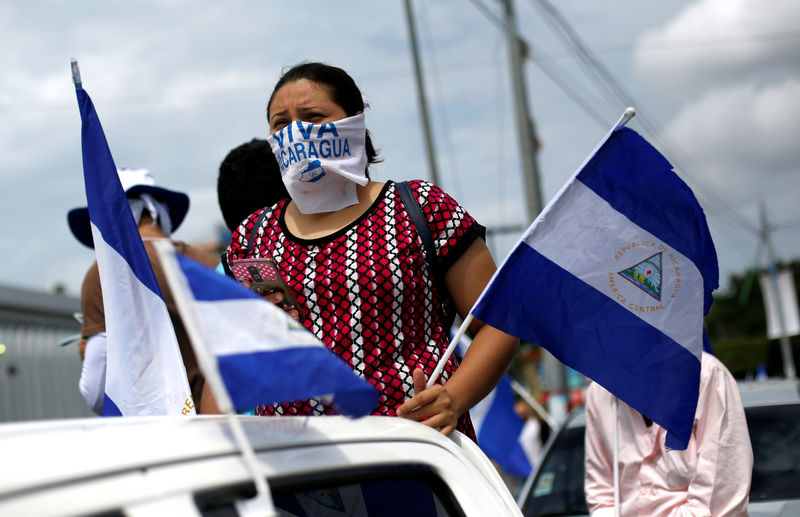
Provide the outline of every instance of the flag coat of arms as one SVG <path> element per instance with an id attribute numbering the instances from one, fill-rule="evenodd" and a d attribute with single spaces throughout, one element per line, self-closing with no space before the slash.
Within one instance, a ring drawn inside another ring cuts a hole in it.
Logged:
<path id="1" fill-rule="evenodd" d="M 640 135 L 625 126 L 614 129 L 530 226 L 496 273 L 471 313 L 494 327 L 546 348 L 565 365 L 583 373 L 667 430 L 667 447 L 685 450 L 690 437 L 699 391 L 700 356 L 703 345 L 703 317 L 712 303 L 711 293 L 718 285 L 718 268 L 716 254 L 703 211 L 688 186 L 675 174 L 670 163 Z"/>
<path id="2" fill-rule="evenodd" d="M 186 415 L 195 413 L 185 369 L 170 318 L 123 189 L 101 125 L 90 97 L 82 87 L 77 70 L 77 63 L 73 62 L 73 73 L 82 122 L 82 151 L 86 196 L 103 295 L 107 338 L 106 381 L 103 416 L 172 415 Z"/>

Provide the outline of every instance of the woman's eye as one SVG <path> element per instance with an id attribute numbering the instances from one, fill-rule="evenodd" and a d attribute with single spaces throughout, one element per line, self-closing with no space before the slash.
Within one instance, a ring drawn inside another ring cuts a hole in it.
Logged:
<path id="1" fill-rule="evenodd" d="M 288 123 L 288 121 L 283 119 L 277 119 L 272 122 L 272 132 L 276 132 L 285 127 Z"/>

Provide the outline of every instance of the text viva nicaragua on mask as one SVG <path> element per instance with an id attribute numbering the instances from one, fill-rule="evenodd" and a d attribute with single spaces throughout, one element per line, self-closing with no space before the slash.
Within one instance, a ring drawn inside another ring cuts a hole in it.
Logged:
<path id="1" fill-rule="evenodd" d="M 356 184 L 364 186 L 369 182 L 366 176 L 367 157 L 365 149 L 366 127 L 363 113 L 337 121 L 319 124 L 295 121 L 271 135 L 268 140 L 279 165 L 283 181 L 291 197 L 300 212 L 307 214 L 333 212 L 358 203 Z"/>

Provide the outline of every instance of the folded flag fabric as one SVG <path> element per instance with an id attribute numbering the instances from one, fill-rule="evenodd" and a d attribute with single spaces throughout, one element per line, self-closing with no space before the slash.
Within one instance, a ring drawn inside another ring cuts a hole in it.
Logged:
<path id="1" fill-rule="evenodd" d="M 90 98 L 77 79 L 75 86 L 82 122 L 82 151 L 86 194 L 103 296 L 107 338 L 106 386 L 103 407 L 103 416 L 172 415 L 186 415 L 195 413 L 185 369 L 170 318 L 123 189 L 101 125 Z"/>
<path id="2" fill-rule="evenodd" d="M 362 416 L 370 413 L 379 399 L 377 390 L 353 371 L 348 365 L 301 325 L 293 320 L 281 309 L 257 295 L 234 280 L 181 255 L 175 254 L 177 261 L 191 291 L 188 305 L 211 353 L 215 356 L 221 376 L 236 410 L 246 410 L 265 404 L 289 402 L 312 397 L 330 396 L 332 402 L 342 413 L 353 416 Z"/>
<path id="3" fill-rule="evenodd" d="M 514 409 L 515 399 L 510 376 L 504 375 L 496 387 L 482 400 L 470 409 L 470 416 L 474 426 L 479 446 L 487 456 L 494 461 L 505 471 L 514 476 L 528 477 L 537 458 L 531 456 L 528 451 L 536 449 L 522 442 L 529 437 L 524 435 L 525 422 Z M 471 340 L 464 335 L 457 345 L 456 353 L 459 358 L 464 356 Z"/>
<path id="4" fill-rule="evenodd" d="M 667 447 L 685 450 L 691 433 L 699 390 L 700 356 L 703 345 L 703 317 L 712 304 L 711 292 L 718 287 L 717 257 L 704 214 L 689 187 L 673 172 L 671 164 L 641 136 L 627 127 L 616 127 L 529 227 L 494 276 L 472 311 L 477 318 L 506 332 L 545 347 L 563 363 L 589 377 L 667 430 Z"/>

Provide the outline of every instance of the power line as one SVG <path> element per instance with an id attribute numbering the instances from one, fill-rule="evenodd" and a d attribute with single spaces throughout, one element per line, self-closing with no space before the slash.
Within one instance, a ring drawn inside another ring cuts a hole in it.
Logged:
<path id="1" fill-rule="evenodd" d="M 600 91 L 608 97 L 615 98 L 623 104 L 620 108 L 625 108 L 631 97 L 617 81 L 611 73 L 594 58 L 590 49 L 584 43 L 572 26 L 555 7 L 546 0 L 530 0 L 531 5 L 542 14 L 542 18 L 552 31 L 562 42 L 563 46 L 579 60 L 585 64 L 584 70 L 591 81 L 597 84 Z"/>
<path id="2" fill-rule="evenodd" d="M 649 119 L 645 110 L 624 89 L 614 77 L 594 56 L 588 46 L 583 43 L 564 17 L 552 5 L 547 4 L 545 13 L 554 13 L 557 21 L 552 23 L 549 17 L 545 14 L 545 20 L 560 37 L 564 46 L 584 64 L 584 68 L 594 72 L 590 78 L 600 92 L 605 93 L 605 97 L 609 104 L 618 109 L 632 105 L 637 107 L 640 120 L 646 131 L 661 140 L 678 169 L 690 179 L 701 198 L 707 201 L 706 206 L 718 207 L 720 216 L 729 218 L 739 227 L 743 227 L 756 235 L 758 228 L 739 214 L 726 200 L 716 193 L 717 189 L 703 178 L 692 173 L 692 169 L 686 166 L 690 161 L 658 126 Z M 565 94 L 602 127 L 606 127 L 608 122 L 607 117 L 602 116 L 587 99 L 593 96 L 576 87 L 577 82 L 565 79 L 566 74 L 555 66 L 555 62 L 539 51 L 534 51 L 533 63 L 551 79 Z M 470 0 L 480 13 L 499 28 L 504 29 L 503 21 L 478 0 Z M 529 44 L 520 38 L 521 45 L 526 49 L 532 48 Z"/>
<path id="3" fill-rule="evenodd" d="M 793 220 L 789 221 L 786 221 L 782 223 L 777 223 L 772 225 L 772 229 L 776 230 L 780 230 L 800 228 L 800 220 Z"/>
<path id="4" fill-rule="evenodd" d="M 701 176 L 693 173 L 694 168 L 691 161 L 658 125 L 651 120 L 643 106 L 628 93 L 610 72 L 596 58 L 591 50 L 581 39 L 563 15 L 546 0 L 539 0 L 538 4 L 531 0 L 532 5 L 542 13 L 545 21 L 561 40 L 564 47 L 582 63 L 584 71 L 588 71 L 590 80 L 612 106 L 619 109 L 632 105 L 638 107 L 639 119 L 645 130 L 663 143 L 677 168 L 690 179 L 701 197 L 708 201 L 709 205 L 716 207 L 720 215 L 729 217 L 736 225 L 757 234 L 758 228 L 743 216 L 725 199 L 717 193 L 718 189 Z M 607 118 L 602 116 L 587 99 L 590 97 L 586 92 L 579 92 L 573 81 L 564 80 L 564 72 L 556 68 L 553 61 L 539 51 L 535 51 L 533 61 L 559 88 L 593 119 L 602 126 L 607 125 Z M 503 21 L 478 0 L 469 0 L 490 22 L 503 29 Z M 782 37 L 800 34 L 800 31 L 789 33 L 779 33 Z M 530 48 L 526 41 L 520 40 L 525 48 Z"/>
<path id="5" fill-rule="evenodd" d="M 607 117 L 602 116 L 587 99 L 592 95 L 586 91 L 580 92 L 574 81 L 570 81 L 565 72 L 557 67 L 554 60 L 550 59 L 543 51 L 534 48 L 525 40 L 518 38 L 526 56 L 531 58 L 532 62 L 572 100 L 602 127 L 607 126 Z M 484 16 L 501 30 L 505 32 L 505 25 L 498 15 L 494 14 L 483 4 L 478 0 L 469 0 Z"/>
<path id="6" fill-rule="evenodd" d="M 96 105 L 123 107 L 128 106 L 145 105 L 149 107 L 162 107 L 183 106 L 208 102 L 216 102 L 225 97 L 239 98 L 242 94 L 263 95 L 273 87 L 272 83 L 266 82 L 262 86 L 256 85 L 237 86 L 233 85 L 204 90 L 163 90 L 137 94 L 124 94 L 106 97 L 98 96 L 93 99 Z M 65 98 L 64 100 L 49 101 L 31 100 L 22 100 L 15 102 L 0 102 L 0 115 L 43 112 L 74 111 L 74 99 Z M 451 62 L 446 66 L 441 66 L 436 69 L 441 74 L 456 73 L 486 69 L 492 70 L 496 67 L 497 59 L 478 60 L 471 59 L 463 62 Z M 389 70 L 367 73 L 360 76 L 363 81 L 374 81 L 404 79 L 412 75 L 413 71 L 405 67 L 396 67 Z"/>
<path id="7" fill-rule="evenodd" d="M 610 71 L 599 61 L 562 14 L 547 0 L 530 0 L 531 4 L 542 14 L 545 22 L 562 42 L 563 46 L 577 57 L 590 80 L 608 98 L 616 98 L 610 103 L 621 109 L 631 105 L 637 107 L 638 118 L 646 131 L 663 142 L 681 172 L 691 179 L 697 190 L 706 198 L 740 226 L 754 233 L 758 233 L 758 227 L 739 214 L 730 203 L 717 193 L 718 189 L 700 176 L 693 173 L 693 168 L 686 165 L 690 160 L 648 114 L 647 110 L 628 93 Z"/>
<path id="8" fill-rule="evenodd" d="M 717 194 L 718 189 L 705 180 L 703 176 L 693 174 L 694 166 L 673 141 L 647 115 L 641 104 L 635 101 L 606 69 L 596 59 L 593 52 L 582 42 L 563 16 L 551 5 L 547 4 L 547 12 L 554 13 L 560 23 L 550 23 L 551 29 L 561 35 L 562 43 L 569 53 L 577 56 L 588 70 L 594 71 L 590 79 L 612 105 L 619 108 L 633 105 L 639 108 L 640 119 L 646 131 L 662 141 L 681 172 L 690 178 L 696 189 L 699 197 L 705 199 L 710 207 L 722 217 L 727 216 L 737 227 L 746 229 L 755 235 L 758 231 L 757 227 L 743 217 L 721 196 Z M 552 81 L 592 118 L 605 128 L 608 120 L 599 113 L 587 99 L 591 97 L 586 93 L 577 91 L 576 82 L 563 79 L 567 75 L 555 67 L 555 61 L 549 58 L 539 51 L 534 51 L 532 60 Z M 490 22 L 503 29 L 504 23 L 482 3 L 477 0 L 469 0 Z M 681 42 L 684 49 L 726 43 L 721 40 L 703 40 L 705 41 Z M 775 38 L 793 37 L 800 32 L 774 34 Z M 532 48 L 525 41 L 519 38 L 523 48 Z M 726 231 L 720 235 L 734 242 Z M 680 45 L 673 45 L 663 50 L 673 50 Z M 762 35 L 763 39 L 768 39 L 769 35 Z M 621 101 L 622 106 L 617 105 L 617 101 Z M 736 243 L 740 240 L 737 234 Z M 735 246 L 736 251 L 741 249 Z"/>
<path id="9" fill-rule="evenodd" d="M 442 132 L 444 136 L 444 144 L 447 151 L 445 154 L 450 165 L 448 169 L 448 176 L 454 192 L 458 195 L 462 192 L 461 185 L 461 176 L 457 158 L 458 154 L 455 149 L 450 128 L 453 128 L 449 121 L 446 103 L 442 103 L 442 109 L 436 110 L 441 120 Z M 426 40 L 430 42 L 431 47 L 430 58 L 432 65 L 434 87 L 439 98 L 443 99 L 445 98 L 441 81 L 441 76 L 437 72 L 439 69 L 437 61 L 436 50 L 434 44 L 434 40 L 431 34 L 427 12 L 423 9 L 420 17 L 421 21 L 420 25 Z"/>
<path id="10" fill-rule="evenodd" d="M 773 32 L 744 34 L 715 38 L 711 38 L 676 40 L 665 42 L 657 46 L 651 45 L 644 47 L 638 46 L 632 43 L 623 43 L 592 48 L 595 55 L 618 53 L 656 53 L 682 51 L 691 51 L 716 47 L 734 47 L 744 45 L 750 45 L 754 43 L 780 43 L 784 42 L 794 44 L 793 40 L 800 39 L 800 31 L 777 31 Z M 568 50 L 550 52 L 550 54 L 555 60 L 570 55 Z M 739 51 L 731 48 L 732 53 Z"/>
<path id="11" fill-rule="evenodd" d="M 608 126 L 608 118 L 600 114 L 594 107 L 592 103 L 586 100 L 591 96 L 588 92 L 578 92 L 577 83 L 572 84 L 567 80 L 563 78 L 566 74 L 557 68 L 554 61 L 549 60 L 540 50 L 533 53 L 541 58 L 533 60 L 534 64 L 552 80 L 561 90 L 602 127 Z"/>
<path id="12" fill-rule="evenodd" d="M 501 18 L 497 15 L 489 10 L 480 0 L 469 0 L 483 15 L 499 29 L 502 31 L 505 31 L 505 25 Z"/>

